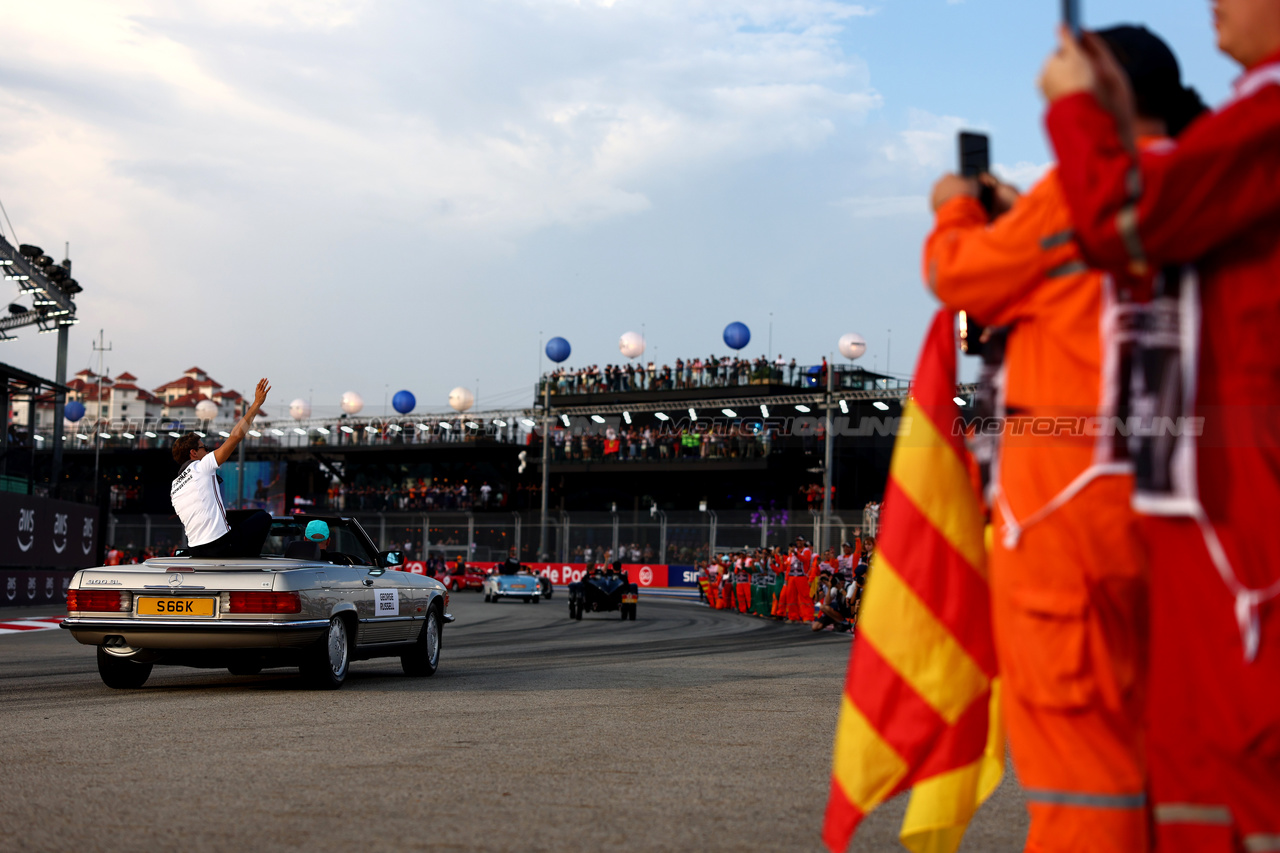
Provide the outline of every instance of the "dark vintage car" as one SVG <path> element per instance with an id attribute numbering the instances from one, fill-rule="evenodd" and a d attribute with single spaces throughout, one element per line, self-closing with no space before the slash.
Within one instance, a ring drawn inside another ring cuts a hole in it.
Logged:
<path id="1" fill-rule="evenodd" d="M 299 667 L 309 682 L 320 688 L 337 689 L 346 679 L 350 661 L 399 656 L 405 675 L 432 676 L 438 667 L 443 625 L 450 621 L 447 590 L 437 580 L 397 570 L 403 563 L 400 552 L 379 551 L 355 519 L 318 516 L 293 516 L 274 519 L 258 558 L 198 558 L 178 555 L 151 559 L 142 564 L 85 569 L 73 575 L 67 597 L 68 617 L 61 623 L 80 643 L 96 646 L 99 672 L 105 684 L 114 688 L 140 688 L 156 664 L 227 669 L 238 675 L 251 675 L 272 667 Z M 324 549 L 302 537 L 308 521 L 325 520 L 331 533 Z"/>
<path id="2" fill-rule="evenodd" d="M 625 572 L 621 570 L 620 564 L 614 564 L 603 570 L 590 569 L 582 580 L 569 584 L 569 607 L 571 619 L 580 620 L 585 612 L 599 612 L 620 611 L 622 620 L 635 620 L 638 597 L 638 586 L 630 582 Z"/>

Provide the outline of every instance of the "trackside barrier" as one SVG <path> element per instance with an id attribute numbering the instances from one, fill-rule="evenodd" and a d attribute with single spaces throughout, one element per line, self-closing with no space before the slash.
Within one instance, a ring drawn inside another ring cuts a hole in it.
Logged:
<path id="1" fill-rule="evenodd" d="M 643 589 L 694 588 L 698 586 L 696 568 L 688 565 L 628 564 L 621 566 L 629 579 Z M 582 579 L 587 570 L 587 563 L 523 563 L 540 576 L 546 576 L 553 584 L 562 586 Z M 418 574 L 426 574 L 426 563 L 422 561 L 407 561 L 401 570 Z M 486 572 L 500 565 L 500 562 L 468 562 L 468 567 Z"/>

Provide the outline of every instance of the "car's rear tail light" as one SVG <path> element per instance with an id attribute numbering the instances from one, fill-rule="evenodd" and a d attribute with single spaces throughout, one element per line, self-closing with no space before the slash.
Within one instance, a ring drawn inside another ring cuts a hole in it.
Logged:
<path id="1" fill-rule="evenodd" d="M 301 612 L 301 602 L 299 592 L 233 592 L 228 593 L 227 612 L 238 613 L 292 614 Z"/>
<path id="2" fill-rule="evenodd" d="M 126 612 L 130 610 L 132 603 L 132 596 L 126 592 L 102 590 L 84 590 L 72 589 L 67 591 L 67 610 L 81 612 Z"/>

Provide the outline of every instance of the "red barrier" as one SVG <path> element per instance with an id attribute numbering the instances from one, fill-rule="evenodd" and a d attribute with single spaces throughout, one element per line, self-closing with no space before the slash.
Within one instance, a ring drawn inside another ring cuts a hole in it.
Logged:
<path id="1" fill-rule="evenodd" d="M 525 565 L 539 575 L 548 577 L 554 585 L 564 585 L 581 580 L 587 569 L 587 563 L 526 563 Z M 623 570 L 631 581 L 643 588 L 668 588 L 668 565 L 638 564 L 623 564 Z M 406 561 L 400 570 L 417 574 L 425 574 L 426 564 L 422 561 Z M 484 573 L 500 565 L 496 562 L 470 562 L 467 567 Z"/>

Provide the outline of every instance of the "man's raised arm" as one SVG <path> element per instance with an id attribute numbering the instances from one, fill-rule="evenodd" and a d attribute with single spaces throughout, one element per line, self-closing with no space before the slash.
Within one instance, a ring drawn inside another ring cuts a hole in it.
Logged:
<path id="1" fill-rule="evenodd" d="M 1077 239 L 1090 262 L 1102 268 L 1141 274 L 1160 265 L 1195 261 L 1259 221 L 1280 213 L 1280 196 L 1273 180 L 1280 168 L 1280 89 L 1274 76 L 1261 75 L 1257 83 L 1220 111 L 1201 117 L 1172 144 L 1135 154 L 1124 130 L 1124 118 L 1106 109 L 1120 101 L 1107 91 L 1106 68 L 1082 69 L 1092 61 L 1082 46 L 1064 34 L 1061 50 L 1047 64 L 1041 85 L 1051 103 L 1045 122 L 1059 160 L 1059 176 L 1075 221 Z"/>
<path id="2" fill-rule="evenodd" d="M 262 378 L 257 385 L 253 403 L 234 427 L 230 435 L 213 453 L 219 466 L 225 463 L 248 431 L 265 401 L 270 388 L 268 379 Z"/>

